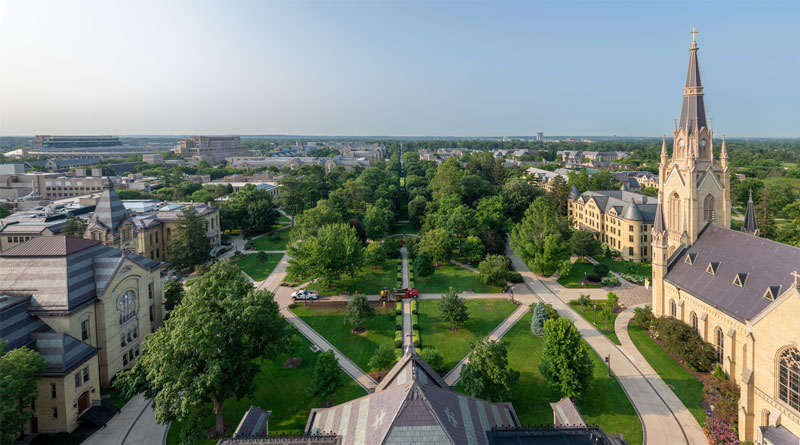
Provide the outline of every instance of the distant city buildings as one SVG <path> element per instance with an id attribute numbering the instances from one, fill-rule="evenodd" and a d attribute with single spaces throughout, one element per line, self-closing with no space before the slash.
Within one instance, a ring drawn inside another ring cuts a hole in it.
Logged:
<path id="1" fill-rule="evenodd" d="M 544 137 L 542 132 L 538 132 L 537 134 L 536 141 L 542 142 L 544 141 Z"/>
<path id="2" fill-rule="evenodd" d="M 241 144 L 241 140 L 240 136 L 195 136 L 181 139 L 175 149 L 176 153 L 188 159 L 195 161 L 206 161 L 212 164 L 217 164 L 225 161 L 226 157 L 243 156 L 252 155 L 252 152 L 245 145 Z"/>
<path id="3" fill-rule="evenodd" d="M 113 136 L 67 136 L 37 135 L 34 139 L 33 147 L 22 149 L 18 155 L 20 157 L 45 156 L 51 159 L 82 158 L 123 158 L 142 155 L 148 152 L 167 152 L 174 148 L 174 144 L 169 146 L 157 145 L 134 146 L 125 144 L 117 137 Z"/>
<path id="4" fill-rule="evenodd" d="M 550 171 L 532 167 L 526 170 L 529 181 L 533 182 L 534 184 L 543 188 L 549 191 L 552 188 L 553 182 L 557 177 L 561 177 L 566 185 L 568 178 L 567 174 L 562 171 Z"/>

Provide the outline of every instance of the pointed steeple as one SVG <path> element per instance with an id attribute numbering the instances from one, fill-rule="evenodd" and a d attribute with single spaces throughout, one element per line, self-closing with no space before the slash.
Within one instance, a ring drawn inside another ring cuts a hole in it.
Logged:
<path id="1" fill-rule="evenodd" d="M 698 47 L 694 37 L 692 43 L 690 50 L 690 58 L 683 98 L 681 113 L 679 121 L 679 127 L 685 130 L 688 135 L 693 134 L 701 128 L 707 127 L 703 96 L 703 90 L 701 79 L 697 53 Z"/>
<path id="2" fill-rule="evenodd" d="M 746 233 L 756 236 L 759 236 L 760 232 L 757 226 L 757 223 L 755 215 L 753 199 L 752 198 L 752 188 L 749 191 L 749 196 L 746 213 L 743 226 L 741 230 Z"/>
<path id="3" fill-rule="evenodd" d="M 123 204 L 114 190 L 111 180 L 108 178 L 103 187 L 103 193 L 97 202 L 94 214 L 89 224 L 99 222 L 107 229 L 113 232 L 126 220 L 130 220 L 130 217 Z"/>
<path id="4" fill-rule="evenodd" d="M 723 138 L 721 150 L 720 155 L 720 162 L 723 169 L 728 167 L 727 166 L 727 162 L 729 158 L 729 157 L 726 145 L 726 139 L 725 134 L 723 134 Z"/>
<path id="5" fill-rule="evenodd" d="M 662 146 L 661 153 L 662 163 L 664 163 L 665 164 L 668 157 L 668 154 L 666 142 L 666 135 L 663 135 L 662 142 Z"/>
<path id="6" fill-rule="evenodd" d="M 663 201 L 663 193 L 659 192 L 658 202 L 654 219 L 654 222 L 652 231 L 653 235 L 658 235 L 663 234 L 666 230 L 666 226 L 664 218 L 663 207 L 662 203 Z"/>

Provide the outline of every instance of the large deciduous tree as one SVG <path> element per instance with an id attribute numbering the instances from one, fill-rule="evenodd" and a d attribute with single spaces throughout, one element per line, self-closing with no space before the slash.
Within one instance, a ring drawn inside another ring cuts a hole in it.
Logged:
<path id="1" fill-rule="evenodd" d="M 433 229 L 424 233 L 420 239 L 418 246 L 419 252 L 426 252 L 431 256 L 434 261 L 441 263 L 448 262 L 455 246 L 453 235 L 442 229 Z"/>
<path id="2" fill-rule="evenodd" d="M 570 241 L 572 253 L 580 257 L 586 257 L 594 255 L 598 251 L 599 244 L 592 234 L 593 233 L 583 230 L 578 230 L 573 233 Z"/>
<path id="3" fill-rule="evenodd" d="M 366 236 L 373 241 L 381 239 L 386 236 L 390 226 L 393 215 L 390 211 L 372 204 L 367 204 L 363 219 Z"/>
<path id="4" fill-rule="evenodd" d="M 442 318 L 446 321 L 450 323 L 450 329 L 454 331 L 457 330 L 460 325 L 468 320 L 469 316 L 468 310 L 465 303 L 458 295 L 456 291 L 452 286 L 446 292 L 442 294 L 438 305 Z"/>
<path id="5" fill-rule="evenodd" d="M 156 331 L 146 339 L 143 355 L 131 370 L 120 373 L 113 384 L 131 395 L 142 391 L 148 399 L 152 399 L 157 421 L 163 424 L 172 421 L 184 422 L 183 441 L 188 442 L 206 438 L 200 420 L 207 415 L 207 408 L 211 403 L 215 420 L 215 436 L 224 435 L 222 407 L 225 400 L 233 397 L 238 399 L 251 395 L 255 389 L 253 380 L 259 369 L 258 358 L 272 360 L 290 349 L 291 329 L 281 315 L 272 293 L 262 290 L 257 292 L 238 267 L 227 261 L 222 261 L 213 265 L 207 273 L 196 279 L 180 305 L 175 308 L 162 328 Z"/>
<path id="6" fill-rule="evenodd" d="M 591 360 L 589 348 L 572 322 L 567 317 L 560 317 L 545 321 L 543 334 L 544 346 L 539 368 L 551 386 L 559 391 L 562 396 L 580 398 L 584 395 L 591 384 L 593 373 L 593 364 Z"/>
<path id="7" fill-rule="evenodd" d="M 188 205 L 183 207 L 181 215 L 177 219 L 175 228 L 172 231 L 171 240 L 168 246 L 169 256 L 169 261 L 172 267 L 178 269 L 182 269 L 203 264 L 209 259 L 211 247 L 208 239 L 206 235 L 207 229 L 207 224 L 204 218 L 198 216 L 192 206 Z"/>
<path id="8" fill-rule="evenodd" d="M 495 402 L 506 401 L 510 398 L 511 392 L 519 378 L 520 373 L 508 367 L 507 351 L 502 342 L 486 341 L 475 346 L 466 364 L 461 369 L 461 383 L 466 394 L 478 398 Z"/>
<path id="9" fill-rule="evenodd" d="M 552 274 L 563 260 L 569 258 L 569 245 L 565 242 L 561 233 L 562 228 L 558 218 L 553 211 L 544 197 L 540 197 L 528 208 L 522 221 L 514 227 L 511 237 L 511 244 L 515 251 L 531 268 L 535 273 L 544 274 Z"/>
<path id="10" fill-rule="evenodd" d="M 506 215 L 514 221 L 518 221 L 522 218 L 526 211 L 534 201 L 536 199 L 544 194 L 543 190 L 530 184 L 526 181 L 522 179 L 515 179 L 507 182 L 503 187 L 501 191 L 501 195 L 506 208 Z"/>
<path id="11" fill-rule="evenodd" d="M 414 269 L 413 269 L 417 276 L 422 277 L 427 277 L 433 274 L 435 269 L 433 263 L 431 255 L 424 251 L 419 251 L 414 261 L 413 265 Z"/>
<path id="12" fill-rule="evenodd" d="M 345 312 L 344 322 L 351 325 L 356 329 L 363 329 L 363 326 L 367 319 L 375 315 L 374 309 L 367 300 L 365 295 L 361 294 L 355 296 L 348 301 Z"/>
<path id="13" fill-rule="evenodd" d="M 508 279 L 510 273 L 509 266 L 509 261 L 505 256 L 499 255 L 487 255 L 485 259 L 478 264 L 479 278 L 483 284 L 497 286 L 504 286 Z"/>
<path id="14" fill-rule="evenodd" d="M 308 391 L 311 396 L 319 397 L 324 401 L 344 385 L 342 371 L 339 366 L 338 361 L 333 351 L 326 351 L 318 354 L 311 383 L 308 388 Z"/>
<path id="15" fill-rule="evenodd" d="M 0 339 L 0 443 L 14 443 L 17 437 L 24 432 L 25 426 L 33 416 L 32 405 L 38 398 L 38 390 L 37 381 L 46 368 L 47 362 L 39 353 L 24 346 L 10 351 L 5 351 L 6 343 Z"/>
<path id="16" fill-rule="evenodd" d="M 344 274 L 355 276 L 362 263 L 363 256 L 362 245 L 357 237 L 354 229 L 347 224 L 340 223 L 322 226 L 315 235 L 298 241 L 289 246 L 288 253 L 291 257 L 287 270 L 291 275 L 308 279 L 320 279 L 325 286 L 329 287 Z"/>

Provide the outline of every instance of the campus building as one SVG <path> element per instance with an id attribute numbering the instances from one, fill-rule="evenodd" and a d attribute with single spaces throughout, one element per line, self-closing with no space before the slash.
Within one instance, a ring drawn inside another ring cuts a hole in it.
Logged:
<path id="1" fill-rule="evenodd" d="M 240 156 L 246 156 L 252 154 L 250 150 L 246 146 L 242 144 L 240 136 L 195 136 L 181 139 L 175 149 L 177 154 L 196 161 L 204 160 L 209 162 L 215 164 L 225 161 L 225 157 Z"/>
<path id="2" fill-rule="evenodd" d="M 800 309 L 799 277 L 800 249 L 760 238 L 751 199 L 742 231 L 730 230 L 731 205 L 728 154 L 723 137 L 718 160 L 713 157 L 713 130 L 706 116 L 696 45 L 693 40 L 680 118 L 675 128 L 672 156 L 667 153 L 666 141 L 662 146 L 659 183 L 660 197 L 653 228 L 653 278 L 652 307 L 655 315 L 675 317 L 687 323 L 716 348 L 717 362 L 740 388 L 738 423 L 739 438 L 760 444 L 799 443 L 800 431 L 800 324 L 797 320 Z"/>
<path id="3" fill-rule="evenodd" d="M 651 240 L 650 232 L 654 219 L 658 199 L 622 190 L 580 192 L 574 185 L 568 197 L 568 215 L 575 229 L 590 231 L 597 240 L 607 244 L 613 249 L 619 252 L 621 257 L 627 260 L 641 262 L 650 260 L 651 250 L 650 246 Z"/>
<path id="4" fill-rule="evenodd" d="M 111 413 L 100 405 L 102 388 L 108 388 L 115 374 L 133 366 L 142 351 L 144 338 L 161 324 L 163 317 L 163 286 L 160 274 L 162 263 L 102 245 L 99 241 L 55 235 L 38 237 L 0 253 L 0 336 L 10 349 L 26 346 L 39 352 L 49 364 L 38 384 L 39 397 L 34 405 L 34 417 L 25 432 L 57 433 L 73 431 L 82 419 L 109 420 Z"/>

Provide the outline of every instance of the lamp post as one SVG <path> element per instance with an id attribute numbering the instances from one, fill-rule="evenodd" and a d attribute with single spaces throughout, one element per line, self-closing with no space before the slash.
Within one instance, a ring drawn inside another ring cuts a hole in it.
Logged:
<path id="1" fill-rule="evenodd" d="M 610 352 L 605 358 L 605 360 L 608 365 L 608 374 L 607 374 L 610 379 Z M 713 407 L 712 408 L 713 410 Z"/>

